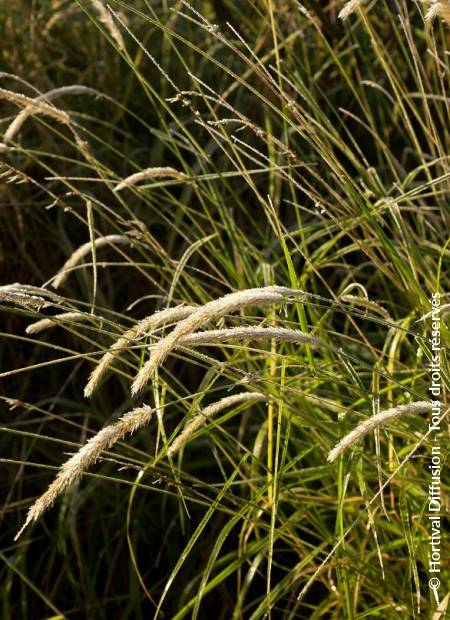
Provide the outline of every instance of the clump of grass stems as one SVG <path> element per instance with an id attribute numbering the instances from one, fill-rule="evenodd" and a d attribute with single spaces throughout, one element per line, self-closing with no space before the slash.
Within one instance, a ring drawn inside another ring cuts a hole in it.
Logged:
<path id="1" fill-rule="evenodd" d="M 84 3 L 0 4 L 1 50 L 0 190 L 2 350 L 2 487 L 0 558 L 4 618 L 22 617 L 170 618 L 292 618 L 432 617 L 442 607 L 427 586 L 428 557 L 426 507 L 432 437 L 427 429 L 432 293 L 441 292 L 442 445 L 448 417 L 449 214 L 448 3 L 397 0 L 283 3 L 225 2 L 91 1 Z M 40 524 L 11 543 L 23 520 Z M 443 506 L 449 493 L 448 467 L 442 467 Z M 348 427 L 348 412 L 357 412 L 363 421 Z M 449 582 L 448 567 L 442 566 L 441 584 Z M 448 555 L 448 540 L 442 536 L 442 555 Z"/>

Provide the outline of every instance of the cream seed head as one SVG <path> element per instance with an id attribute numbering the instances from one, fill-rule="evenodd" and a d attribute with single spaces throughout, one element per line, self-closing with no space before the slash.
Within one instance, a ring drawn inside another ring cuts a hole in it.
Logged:
<path id="1" fill-rule="evenodd" d="M 159 178 L 171 178 L 181 180 L 188 178 L 185 174 L 171 167 L 153 167 L 145 169 L 126 178 L 117 185 L 113 190 L 117 193 L 126 188 L 132 187 L 145 180 Z"/>
<path id="2" fill-rule="evenodd" d="M 13 140 L 27 119 L 39 110 L 39 103 L 43 103 L 46 104 L 53 99 L 62 95 L 85 94 L 92 94 L 97 97 L 102 94 L 94 89 L 81 85 L 70 85 L 53 89 L 31 100 L 31 101 L 16 117 L 10 124 L 6 130 L 4 136 L 4 140 Z M 58 110 L 52 106 L 50 107 L 58 112 Z"/>
<path id="3" fill-rule="evenodd" d="M 92 251 L 92 243 L 89 241 L 84 244 L 77 249 L 72 254 L 55 276 L 52 285 L 56 290 L 65 282 L 73 268 L 80 263 L 81 260 Z M 107 245 L 127 245 L 132 243 L 132 239 L 129 236 L 112 234 L 94 240 L 95 249 L 99 249 Z"/>
<path id="4" fill-rule="evenodd" d="M 381 412 L 370 417 L 359 424 L 348 434 L 339 441 L 336 445 L 329 453 L 327 458 L 328 462 L 332 462 L 350 447 L 356 443 L 371 431 L 379 427 L 383 424 L 390 422 L 404 415 L 411 414 L 417 414 L 431 411 L 432 407 L 431 402 L 424 401 L 420 401 L 395 407 Z"/>
<path id="5" fill-rule="evenodd" d="M 183 346 L 197 346 L 221 343 L 227 342 L 231 340 L 245 341 L 246 340 L 275 340 L 301 344 L 307 344 L 313 347 L 317 347 L 323 344 L 321 340 L 309 334 L 304 333 L 298 330 L 276 327 L 243 326 L 224 329 L 203 331 L 188 335 L 181 338 L 180 343 Z"/>
<path id="6" fill-rule="evenodd" d="M 137 339 L 152 332 L 162 326 L 167 324 L 174 323 L 189 316 L 197 308 L 194 306 L 179 306 L 159 311 L 143 319 L 124 333 L 113 345 L 109 351 L 103 355 L 95 369 L 91 374 L 88 382 L 85 387 L 84 392 L 85 397 L 91 397 L 93 393 L 104 377 L 117 355 Z"/>
<path id="7" fill-rule="evenodd" d="M 67 312 L 54 315 L 52 318 L 45 318 L 28 325 L 25 332 L 30 335 L 37 334 L 57 326 L 61 320 L 61 323 L 65 321 L 78 323 L 88 321 L 94 317 L 92 315 L 75 312 Z"/>
<path id="8" fill-rule="evenodd" d="M 122 416 L 117 422 L 102 429 L 71 457 L 60 469 L 55 479 L 50 485 L 43 495 L 38 498 L 29 509 L 25 522 L 15 538 L 16 541 L 28 525 L 39 518 L 47 509 L 51 507 L 57 498 L 63 493 L 88 469 L 99 459 L 103 451 L 108 450 L 125 436 L 145 426 L 150 422 L 152 415 L 152 408 L 147 406 L 134 409 Z"/>
<path id="9" fill-rule="evenodd" d="M 346 19 L 360 7 L 364 0 L 349 0 L 340 12 L 338 16 L 341 20 L 345 20 Z"/>
<path id="10" fill-rule="evenodd" d="M 175 329 L 159 342 L 152 351 L 150 359 L 142 368 L 136 377 L 132 385 L 132 396 L 138 394 L 146 385 L 155 371 L 165 360 L 169 354 L 180 346 L 182 338 L 198 330 L 211 321 L 249 306 L 258 306 L 269 305 L 286 301 L 289 296 L 299 297 L 306 295 L 303 291 L 277 286 L 268 286 L 268 287 L 249 289 L 229 294 L 207 303 L 178 324 Z"/>
<path id="11" fill-rule="evenodd" d="M 172 457 L 187 443 L 190 438 L 204 423 L 208 419 L 212 417 L 217 413 L 226 408 L 246 402 L 267 401 L 267 397 L 261 392 L 245 392 L 226 397 L 217 402 L 206 407 L 197 413 L 185 427 L 181 433 L 177 436 L 170 446 L 167 452 L 167 457 Z"/>

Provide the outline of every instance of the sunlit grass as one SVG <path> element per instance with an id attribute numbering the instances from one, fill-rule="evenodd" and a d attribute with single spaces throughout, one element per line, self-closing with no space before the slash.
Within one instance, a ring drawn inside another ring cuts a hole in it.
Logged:
<path id="1" fill-rule="evenodd" d="M 112 1 L 110 13 L 102 13 L 99 2 L 44 2 L 30 9 L 0 2 L 3 32 L 0 178 L 3 284 L 43 286 L 1 289 L 2 331 L 2 536 L 1 541 L 2 617 L 185 618 L 399 618 L 431 617 L 437 603 L 428 587 L 428 414 L 400 416 L 362 437 L 330 464 L 326 455 L 347 433 L 381 411 L 427 399 L 431 293 L 440 289 L 443 305 L 449 302 L 449 84 L 448 25 L 439 18 L 425 23 L 426 7 L 409 1 L 364 3 L 344 21 L 337 18 L 345 3 L 250 2 Z M 154 414 L 132 436 L 121 433 L 89 462 L 90 467 L 38 522 L 13 543 L 31 505 L 47 488 L 62 464 L 106 426 L 119 429 L 125 413 L 148 405 Z M 305 292 L 271 302 L 232 307 L 178 334 L 214 330 L 216 341 L 193 347 L 170 337 L 190 314 L 226 294 L 276 285 Z M 219 338 L 241 328 L 281 330 L 285 339 Z M 445 346 L 442 351 L 442 380 L 448 391 L 450 375 Z M 243 403 L 226 399 L 244 392 L 263 395 Z M 154 312 L 187 305 L 164 322 Z M 170 344 L 148 374 L 150 354 Z M 441 596 L 450 588 L 448 567 L 443 566 Z M 442 491 L 446 505 L 450 483 L 444 471 Z M 443 311 L 442 338 L 449 341 Z M 448 540 L 442 539 L 443 557 L 449 553 Z M 445 407 L 442 428 L 448 433 Z"/>

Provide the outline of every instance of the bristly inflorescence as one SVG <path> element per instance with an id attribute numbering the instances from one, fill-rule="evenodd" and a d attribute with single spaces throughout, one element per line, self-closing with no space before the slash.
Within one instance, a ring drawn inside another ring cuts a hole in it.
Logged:
<path id="1" fill-rule="evenodd" d="M 294 297 L 298 299 L 306 296 L 306 292 L 279 286 L 270 286 L 261 288 L 248 289 L 229 294 L 208 303 L 200 307 L 188 317 L 178 323 L 174 330 L 158 342 L 153 350 L 150 358 L 138 373 L 132 385 L 132 395 L 136 395 L 141 392 L 153 375 L 156 369 L 163 364 L 170 353 L 182 346 L 182 339 L 200 329 L 211 321 L 250 306 L 263 306 L 286 302 Z"/>
<path id="2" fill-rule="evenodd" d="M 412 414 L 417 414 L 429 412 L 433 409 L 431 402 L 423 401 L 419 401 L 395 407 L 381 412 L 370 417 L 359 424 L 349 433 L 341 439 L 329 453 L 327 459 L 329 462 L 333 462 L 340 455 L 370 432 L 381 426 L 405 415 Z"/>

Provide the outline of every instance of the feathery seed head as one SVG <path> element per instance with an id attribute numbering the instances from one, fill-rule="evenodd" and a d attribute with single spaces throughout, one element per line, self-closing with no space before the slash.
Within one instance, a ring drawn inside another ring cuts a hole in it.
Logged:
<path id="1" fill-rule="evenodd" d="M 94 391 L 100 383 L 117 355 L 131 343 L 136 339 L 151 332 L 156 329 L 166 324 L 176 322 L 189 316 L 196 308 L 195 306 L 179 306 L 172 308 L 168 308 L 157 312 L 141 320 L 134 326 L 125 332 L 113 345 L 110 350 L 103 356 L 94 370 L 91 374 L 88 382 L 85 387 L 84 392 L 85 397 L 91 397 Z"/>
<path id="2" fill-rule="evenodd" d="M 212 301 L 199 308 L 188 317 L 180 322 L 173 331 L 160 341 L 152 352 L 150 360 L 145 364 L 136 377 L 132 386 L 132 395 L 138 394 L 145 386 L 152 376 L 154 372 L 165 360 L 170 353 L 181 345 L 180 340 L 185 336 L 191 334 L 213 320 L 251 305 L 263 306 L 287 301 L 288 296 L 301 296 L 306 294 L 302 291 L 278 286 L 269 286 L 267 287 L 250 289 L 234 292 Z"/>
<path id="3" fill-rule="evenodd" d="M 29 325 L 25 330 L 26 333 L 30 335 L 37 334 L 45 330 L 50 329 L 58 325 L 59 321 L 77 322 L 77 323 L 85 321 L 93 318 L 92 315 L 75 312 L 67 312 L 65 313 L 58 314 L 50 318 L 44 318 Z"/>
<path id="4" fill-rule="evenodd" d="M 117 422 L 102 429 L 71 457 L 60 469 L 55 479 L 50 485 L 43 495 L 39 497 L 29 509 L 25 522 L 15 538 L 17 540 L 26 527 L 33 521 L 37 520 L 47 509 L 51 507 L 57 498 L 70 486 L 92 465 L 98 460 L 104 450 L 108 450 L 125 436 L 148 424 L 152 416 L 152 410 L 148 405 L 135 409 L 122 416 Z"/>
<path id="5" fill-rule="evenodd" d="M 73 253 L 58 272 L 53 280 L 52 285 L 55 289 L 59 288 L 66 280 L 71 270 L 87 255 L 92 251 L 92 243 L 89 241 L 84 244 L 77 249 Z M 94 245 L 96 249 L 98 249 L 106 245 L 126 245 L 132 243 L 132 239 L 130 237 L 123 235 L 111 234 L 94 240 Z"/>
<path id="6" fill-rule="evenodd" d="M 153 167 L 145 169 L 140 172 L 133 174 L 126 178 L 117 185 L 114 190 L 116 193 L 121 191 L 126 188 L 134 186 L 144 180 L 156 178 L 172 178 L 182 180 L 186 179 L 188 177 L 184 174 L 171 167 Z"/>
<path id="7" fill-rule="evenodd" d="M 348 448 L 353 445 L 361 439 L 368 433 L 381 425 L 396 419 L 407 414 L 417 414 L 431 411 L 432 407 L 431 403 L 426 401 L 420 401 L 398 406 L 381 412 L 368 418 L 356 426 L 351 432 L 341 439 L 329 453 L 327 459 L 331 463 Z"/>
<path id="8" fill-rule="evenodd" d="M 267 401 L 267 397 L 261 392 L 245 392 L 226 397 L 206 407 L 202 410 L 198 412 L 186 426 L 182 432 L 177 436 L 167 451 L 167 456 L 172 457 L 180 450 L 194 433 L 202 426 L 206 419 L 210 418 L 223 409 L 246 402 Z"/>

